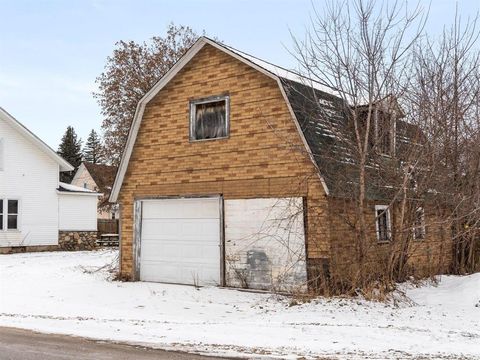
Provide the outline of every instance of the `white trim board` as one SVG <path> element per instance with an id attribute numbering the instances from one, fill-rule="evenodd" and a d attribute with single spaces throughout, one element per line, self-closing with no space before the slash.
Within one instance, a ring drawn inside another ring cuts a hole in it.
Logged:
<path id="1" fill-rule="evenodd" d="M 61 195 L 74 196 L 94 196 L 99 197 L 105 195 L 101 193 L 91 192 L 93 193 L 86 192 L 82 192 L 64 191 L 56 190 L 57 194 Z"/>
<path id="2" fill-rule="evenodd" d="M 315 168 L 319 170 L 317 165 L 313 157 L 313 154 L 306 140 L 283 87 L 280 76 L 255 63 L 252 59 L 242 56 L 243 53 L 234 51 L 233 49 L 218 43 L 206 37 L 200 37 L 195 43 L 152 88 L 138 103 L 135 114 L 128 136 L 126 144 L 117 173 L 109 201 L 112 202 L 117 202 L 118 197 L 138 133 L 146 105 L 157 95 L 159 91 L 167 85 L 184 66 L 188 64 L 193 57 L 207 44 L 231 56 L 276 81 L 287 105 L 306 150 Z M 329 190 L 324 180 L 319 171 L 318 172 L 321 183 L 327 195 L 329 194 Z M 288 75 L 292 74 L 299 77 L 299 75 L 277 67 L 282 70 Z"/>

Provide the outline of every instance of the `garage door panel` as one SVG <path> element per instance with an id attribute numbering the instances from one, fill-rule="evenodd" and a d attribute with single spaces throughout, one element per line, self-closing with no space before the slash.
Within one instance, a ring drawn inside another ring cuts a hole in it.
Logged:
<path id="1" fill-rule="evenodd" d="M 212 233 L 219 232 L 220 226 L 220 219 L 214 219 L 144 219 L 142 223 L 142 240 L 148 240 L 152 239 L 159 240 L 192 240 L 199 239 L 207 241 L 211 241 L 218 244 L 218 239 L 212 239 Z"/>
<path id="2" fill-rule="evenodd" d="M 183 239 L 187 238 L 194 239 L 199 238 L 203 239 L 207 241 L 212 241 L 217 244 L 219 244 L 219 239 L 212 237 L 212 235 L 220 232 L 220 219 L 202 219 L 193 221 L 191 220 L 187 220 L 181 221 L 181 234 Z"/>
<path id="3" fill-rule="evenodd" d="M 220 283 L 220 198 L 166 199 L 144 202 L 142 209 L 142 219 L 140 261 L 140 279 L 146 281 L 179 283 L 205 285 L 216 285 Z"/>
<path id="4" fill-rule="evenodd" d="M 154 245 L 148 246 L 148 251 L 142 251 L 146 255 L 142 255 L 143 260 L 152 260 L 161 261 L 168 258 L 167 262 L 178 261 L 182 263 L 186 263 L 193 262 L 201 264 L 205 262 L 204 258 L 215 258 L 219 252 L 219 246 L 202 247 L 188 244 L 188 243 L 173 243 L 159 246 Z"/>
<path id="5" fill-rule="evenodd" d="M 142 211 L 142 215 L 143 219 L 203 219 L 220 218 L 219 207 L 219 198 L 194 198 L 192 199 L 172 199 L 152 200 L 144 201 Z M 157 206 L 161 202 L 163 206 Z"/>
<path id="6" fill-rule="evenodd" d="M 142 223 L 142 241 L 149 240 L 171 239 L 177 237 L 181 229 L 181 224 L 175 222 L 170 220 L 144 219 Z M 156 231 L 161 228 L 163 231 Z"/>
<path id="7" fill-rule="evenodd" d="M 175 264 L 165 263 L 162 267 L 162 282 L 169 283 L 194 284 L 203 285 L 209 285 L 214 286 L 219 284 L 217 277 L 217 269 L 213 268 L 203 268 L 200 272 L 196 266 L 185 266 L 180 269 Z M 145 271 L 145 276 L 141 279 L 145 281 L 159 282 L 155 274 L 158 267 L 157 263 L 149 264 L 148 263 L 144 265 Z"/>

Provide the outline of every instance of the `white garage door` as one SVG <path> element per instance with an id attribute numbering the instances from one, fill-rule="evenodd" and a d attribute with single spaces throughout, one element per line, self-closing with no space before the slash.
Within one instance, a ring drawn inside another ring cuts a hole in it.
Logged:
<path id="1" fill-rule="evenodd" d="M 220 198 L 189 198 L 182 199 L 144 200 L 142 206 L 142 217 L 140 259 L 140 280 L 147 281 L 188 284 L 207 285 L 220 285 L 220 263 L 221 259 L 220 236 Z"/>

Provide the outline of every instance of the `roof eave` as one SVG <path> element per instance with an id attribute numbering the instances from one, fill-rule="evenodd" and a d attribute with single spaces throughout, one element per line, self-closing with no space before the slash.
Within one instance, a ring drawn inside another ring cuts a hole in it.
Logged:
<path id="1" fill-rule="evenodd" d="M 279 76 L 265 69 L 226 47 L 221 45 L 206 37 L 201 37 L 173 66 L 152 88 L 138 103 L 133 121 L 129 131 L 125 149 L 121 159 L 112 189 L 109 201 L 113 203 L 117 202 L 119 194 L 128 165 L 135 141 L 141 122 L 145 108 L 148 103 L 203 47 L 208 44 L 226 53 L 276 81 L 292 116 L 302 141 L 314 165 L 318 171 L 319 177 L 326 194 L 329 195 L 329 189 L 318 168 L 308 145 L 284 89 L 283 85 Z"/>
<path id="2" fill-rule="evenodd" d="M 37 136 L 28 129 L 4 109 L 0 106 L 0 117 L 6 121 L 15 129 L 35 145 L 47 154 L 50 158 L 58 163 L 60 172 L 74 171 L 74 167 L 64 159 L 60 156 L 51 148 Z"/>
<path id="3" fill-rule="evenodd" d="M 104 195 L 103 193 L 91 192 L 72 191 L 66 190 L 56 189 L 57 194 L 64 195 L 74 195 L 89 196 L 93 196 L 100 197 Z"/>

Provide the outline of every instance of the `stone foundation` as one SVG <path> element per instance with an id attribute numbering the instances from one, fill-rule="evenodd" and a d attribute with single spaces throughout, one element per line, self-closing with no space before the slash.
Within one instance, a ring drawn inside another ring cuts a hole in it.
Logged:
<path id="1" fill-rule="evenodd" d="M 93 250 L 97 248 L 96 239 L 97 241 L 97 231 L 59 231 L 59 237 L 58 250 L 63 251 L 72 251 L 89 250 Z"/>
<path id="2" fill-rule="evenodd" d="M 34 252 L 38 252 L 57 251 L 59 246 L 55 245 L 43 245 L 41 246 L 24 246 L 0 247 L 0 254 L 13 254 L 17 253 Z"/>

